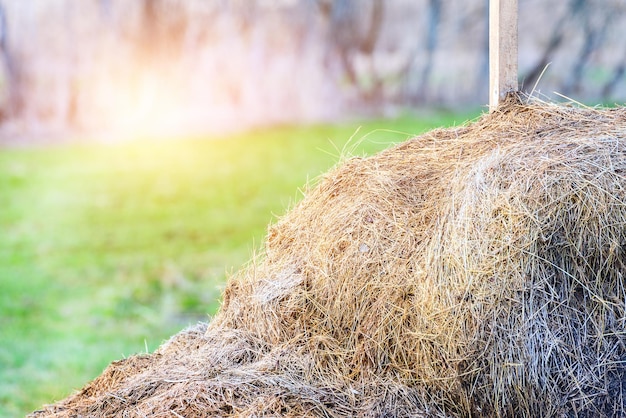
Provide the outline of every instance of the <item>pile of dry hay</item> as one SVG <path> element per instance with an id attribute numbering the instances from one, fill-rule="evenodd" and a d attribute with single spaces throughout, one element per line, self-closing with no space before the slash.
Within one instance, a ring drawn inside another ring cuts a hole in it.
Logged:
<path id="1" fill-rule="evenodd" d="M 174 416 L 178 417 L 235 416 L 609 416 L 626 415 L 626 109 L 584 109 L 541 103 L 525 103 L 514 97 L 497 112 L 484 116 L 469 126 L 430 132 L 369 158 L 352 158 L 326 175 L 294 209 L 269 229 L 264 255 L 229 281 L 221 311 L 211 322 L 178 334 L 151 355 L 137 356 L 111 364 L 100 377 L 72 396 L 33 416 Z"/>

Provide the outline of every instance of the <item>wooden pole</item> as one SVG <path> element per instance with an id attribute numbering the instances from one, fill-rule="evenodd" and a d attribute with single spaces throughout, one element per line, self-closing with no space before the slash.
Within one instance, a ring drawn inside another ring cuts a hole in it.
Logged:
<path id="1" fill-rule="evenodd" d="M 490 0 L 489 5 L 489 48 L 490 70 L 490 94 L 489 105 L 490 111 L 495 110 L 500 102 L 508 92 L 518 91 L 518 0 Z"/>

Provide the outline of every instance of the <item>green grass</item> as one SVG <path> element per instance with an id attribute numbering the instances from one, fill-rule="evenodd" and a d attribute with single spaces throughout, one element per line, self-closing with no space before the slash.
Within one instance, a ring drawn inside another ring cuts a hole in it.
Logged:
<path id="1" fill-rule="evenodd" d="M 462 123 L 479 112 L 461 114 L 434 112 L 423 118 L 407 116 L 398 119 L 374 121 L 350 124 L 276 128 L 227 138 L 138 141 L 114 145 L 68 145 L 42 148 L 0 149 L 0 416 L 19 416 L 64 397 L 98 375 L 113 360 L 155 348 L 174 333 L 215 313 L 228 272 L 240 268 L 261 245 L 266 226 L 300 197 L 299 188 L 335 164 L 346 148 L 357 154 L 370 154 L 433 127 Z"/>

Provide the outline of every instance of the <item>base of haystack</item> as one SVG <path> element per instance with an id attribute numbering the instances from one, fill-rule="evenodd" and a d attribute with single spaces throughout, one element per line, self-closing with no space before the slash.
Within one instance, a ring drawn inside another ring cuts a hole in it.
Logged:
<path id="1" fill-rule="evenodd" d="M 74 395 L 31 415 L 36 417 L 53 416 L 201 417 L 216 416 L 544 416 L 626 416 L 626 110 L 579 108 L 532 102 L 512 96 L 500 109 L 467 126 L 430 132 L 368 158 L 353 158 L 326 174 L 295 208 L 269 229 L 263 255 L 229 281 L 221 311 L 211 323 L 183 331 L 150 355 L 138 356 L 111 364 L 101 376 Z"/>

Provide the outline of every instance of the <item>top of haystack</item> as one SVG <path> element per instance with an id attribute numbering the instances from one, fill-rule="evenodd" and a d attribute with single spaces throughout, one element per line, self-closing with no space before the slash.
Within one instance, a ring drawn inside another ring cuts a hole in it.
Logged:
<path id="1" fill-rule="evenodd" d="M 535 102 L 528 104 L 511 95 L 502 107 L 467 126 L 432 131 L 368 158 L 353 158 L 327 173 L 296 207 L 269 229 L 264 253 L 228 282 L 221 311 L 208 326 L 202 325 L 176 335 L 152 355 L 132 357 L 112 364 L 101 376 L 74 395 L 32 416 L 340 416 L 608 416 L 626 414 L 626 286 L 626 177 L 626 109 L 580 109 Z"/>

